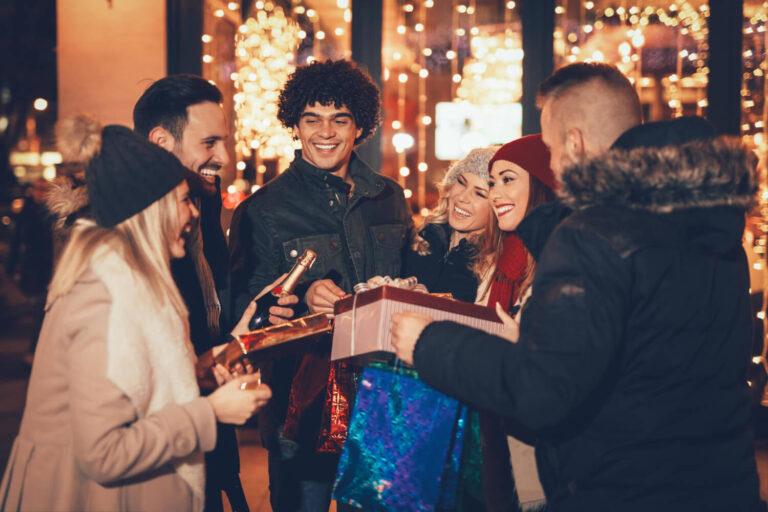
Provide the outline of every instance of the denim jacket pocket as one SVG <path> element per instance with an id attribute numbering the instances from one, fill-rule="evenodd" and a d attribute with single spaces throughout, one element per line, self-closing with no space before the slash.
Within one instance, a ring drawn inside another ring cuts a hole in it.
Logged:
<path id="1" fill-rule="evenodd" d="M 401 224 L 388 224 L 368 227 L 373 240 L 374 254 L 374 261 L 375 271 L 377 275 L 389 275 L 392 277 L 399 277 L 401 272 L 402 264 L 401 258 L 406 241 L 405 225 Z"/>
<path id="2" fill-rule="evenodd" d="M 334 269 L 340 268 L 342 264 L 341 258 L 341 254 L 343 250 L 340 235 L 332 233 L 297 238 L 283 242 L 283 255 L 287 263 L 288 269 L 292 267 L 300 255 L 307 249 L 311 249 L 317 254 L 317 258 L 314 264 L 305 274 L 302 281 L 311 281 L 325 278 Z"/>

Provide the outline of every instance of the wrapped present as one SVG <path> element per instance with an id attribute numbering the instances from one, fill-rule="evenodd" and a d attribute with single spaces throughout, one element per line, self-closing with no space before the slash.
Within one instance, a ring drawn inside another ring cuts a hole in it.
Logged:
<path id="1" fill-rule="evenodd" d="M 225 366 L 230 367 L 246 356 L 252 361 L 272 359 L 293 353 L 304 353 L 314 349 L 316 345 L 327 341 L 333 326 L 333 322 L 325 313 L 317 313 L 253 331 L 237 336 L 216 356 L 215 361 Z"/>
<path id="2" fill-rule="evenodd" d="M 400 511 L 407 505 L 407 510 L 418 511 L 450 510 L 454 507 L 467 410 L 455 400 L 432 389 L 414 376 L 395 371 L 369 367 L 363 371 L 351 420 L 348 437 L 342 451 L 332 497 L 337 501 L 371 511 Z"/>
<path id="3" fill-rule="evenodd" d="M 366 289 L 336 302 L 331 359 L 336 360 L 357 356 L 396 352 L 391 345 L 391 315 L 396 312 L 407 311 L 414 311 L 432 316 L 436 320 L 448 320 L 477 328 L 492 334 L 500 334 L 504 326 L 493 309 L 415 290 L 386 285 L 370 289 Z"/>

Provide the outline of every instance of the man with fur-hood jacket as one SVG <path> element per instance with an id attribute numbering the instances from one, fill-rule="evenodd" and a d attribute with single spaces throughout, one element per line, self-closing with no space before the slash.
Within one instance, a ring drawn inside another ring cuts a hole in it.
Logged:
<path id="1" fill-rule="evenodd" d="M 418 335 L 412 359 L 421 378 L 431 386 L 476 406 L 519 420 L 540 433 L 536 449 L 539 474 L 552 510 L 692 511 L 709 510 L 753 511 L 759 501 L 753 442 L 747 426 L 750 406 L 746 376 L 751 344 L 751 319 L 747 262 L 741 243 L 746 211 L 753 203 L 756 190 L 753 155 L 735 140 L 716 138 L 710 125 L 700 117 L 636 126 L 623 134 L 608 153 L 568 168 L 562 176 L 563 203 L 574 210 L 549 236 L 538 258 L 532 296 L 524 306 L 517 343 L 449 322 L 431 322 Z M 410 318 L 409 329 L 418 331 L 428 320 Z M 536 220 L 533 213 L 525 222 L 530 227 Z"/>

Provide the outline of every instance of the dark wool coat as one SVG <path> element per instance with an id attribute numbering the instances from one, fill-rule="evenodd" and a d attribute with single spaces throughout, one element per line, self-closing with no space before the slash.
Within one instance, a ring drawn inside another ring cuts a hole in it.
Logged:
<path id="1" fill-rule="evenodd" d="M 429 243 L 429 254 L 421 255 L 411 248 L 406 255 L 403 276 L 414 276 L 433 293 L 451 293 L 455 299 L 467 302 L 474 303 L 478 286 L 478 281 L 471 267 L 473 261 L 478 252 L 477 246 L 464 239 L 455 247 L 449 250 L 452 229 L 449 224 L 427 224 L 419 233 L 421 237 Z"/>
<path id="2" fill-rule="evenodd" d="M 751 322 L 747 260 L 741 245 L 745 210 L 753 201 L 755 189 L 752 160 L 746 150 L 733 141 L 720 140 L 651 149 L 616 150 L 564 173 L 565 204 L 575 210 L 550 235 L 539 258 L 532 296 L 523 309 L 518 344 L 449 322 L 434 322 L 423 331 L 413 355 L 420 377 L 429 384 L 475 406 L 513 418 L 540 432 L 537 454 L 540 475 L 552 510 L 693 511 L 711 510 L 752 511 L 759 499 L 752 439 L 748 431 L 749 397 L 746 374 L 750 354 Z"/>

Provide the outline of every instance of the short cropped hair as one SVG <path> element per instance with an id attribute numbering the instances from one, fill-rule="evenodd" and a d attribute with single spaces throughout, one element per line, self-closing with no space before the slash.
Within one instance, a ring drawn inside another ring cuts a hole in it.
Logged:
<path id="1" fill-rule="evenodd" d="M 333 104 L 336 108 L 347 107 L 353 116 L 357 128 L 362 129 L 362 133 L 355 141 L 356 146 L 366 140 L 375 132 L 381 121 L 381 106 L 379 89 L 368 74 L 363 71 L 353 62 L 346 60 L 338 60 L 334 61 L 329 59 L 324 62 L 315 61 L 308 65 L 298 67 L 290 76 L 280 94 L 277 117 L 286 128 L 292 128 L 298 125 L 302 113 L 308 105 L 317 104 L 327 106 Z"/>
<path id="2" fill-rule="evenodd" d="M 612 65 L 596 62 L 578 62 L 560 68 L 542 82 L 539 86 L 537 96 L 537 105 L 540 109 L 546 100 L 559 97 L 566 91 L 576 86 L 584 84 L 593 80 L 599 80 L 612 89 L 628 94 L 636 98 L 637 94 L 632 84 L 622 72 Z"/>
<path id="3" fill-rule="evenodd" d="M 177 74 L 165 77 L 153 83 L 141 96 L 134 107 L 133 114 L 134 130 L 144 137 L 148 137 L 153 128 L 160 126 L 169 132 L 178 143 L 181 139 L 188 120 L 187 113 L 187 107 L 206 102 L 221 103 L 222 95 L 218 88 L 206 80 L 198 76 L 187 74 Z"/>

